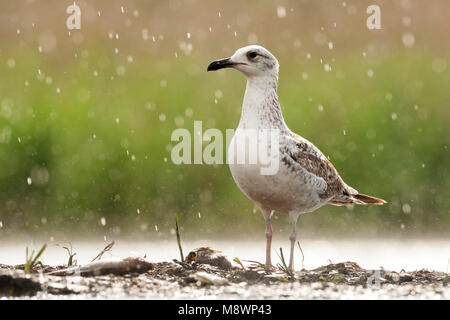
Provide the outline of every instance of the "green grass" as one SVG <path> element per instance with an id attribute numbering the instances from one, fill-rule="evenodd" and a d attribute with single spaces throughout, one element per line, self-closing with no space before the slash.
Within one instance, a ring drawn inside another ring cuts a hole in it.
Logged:
<path id="1" fill-rule="evenodd" d="M 185 230 L 195 230 L 196 234 L 211 235 L 226 229 L 241 232 L 262 227 L 263 221 L 251 202 L 243 196 L 234 183 L 227 166 L 187 165 L 174 166 L 170 161 L 171 132 L 181 125 L 192 132 L 194 120 L 203 120 L 203 128 L 216 127 L 223 131 L 237 126 L 245 83 L 241 75 L 232 70 L 216 73 L 204 73 L 206 64 L 187 57 L 164 61 L 136 58 L 134 63 L 120 63 L 101 51 L 90 50 L 88 58 L 54 62 L 30 51 L 3 53 L 0 57 L 0 185 L 1 219 L 6 229 L 35 231 L 50 230 L 117 232 L 132 229 L 145 233 L 154 232 L 156 224 L 160 232 L 169 232 L 173 227 L 173 214 L 178 211 Z M 290 63 L 289 57 L 280 57 L 281 66 L 279 95 L 286 121 L 292 129 L 313 142 L 330 158 L 346 182 L 361 192 L 384 198 L 390 203 L 381 207 L 359 207 L 351 210 L 326 206 L 314 214 L 302 216 L 299 227 L 315 235 L 328 230 L 345 234 L 360 232 L 374 235 L 386 231 L 401 233 L 426 230 L 447 231 L 450 225 L 450 179 L 449 174 L 450 108 L 450 70 L 436 74 L 431 67 L 432 57 L 424 53 L 403 51 L 390 56 L 363 59 L 359 54 L 337 57 L 331 72 L 325 72 L 319 62 Z M 116 72 L 117 65 L 125 65 L 126 73 L 120 77 Z M 8 57 L 15 57 L 16 66 L 12 69 L 7 66 Z M 189 73 L 187 66 L 196 66 L 199 72 Z M 222 91 L 222 97 L 215 103 L 216 90 Z M 106 57 L 110 59 L 109 66 L 98 63 Z M 367 77 L 367 69 L 373 69 L 374 77 Z M 39 81 L 37 68 L 46 75 Z M 302 80 L 302 72 L 308 72 L 308 80 Z M 52 84 L 46 84 L 46 76 L 52 76 Z M 98 222 L 103 216 L 106 220 L 105 227 Z M 32 177 L 32 185 L 27 184 L 27 177 Z"/>
<path id="2" fill-rule="evenodd" d="M 26 262 L 24 265 L 24 270 L 27 274 L 31 274 L 33 270 L 37 265 L 42 263 L 38 260 L 44 252 L 47 246 L 48 245 L 44 244 L 39 251 L 38 251 L 35 256 L 35 252 L 33 249 L 30 255 L 27 246 L 26 249 Z"/>

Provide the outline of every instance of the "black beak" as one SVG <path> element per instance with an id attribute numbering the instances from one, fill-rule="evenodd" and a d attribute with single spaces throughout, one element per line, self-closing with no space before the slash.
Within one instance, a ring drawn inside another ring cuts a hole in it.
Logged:
<path id="1" fill-rule="evenodd" d="M 223 68 L 227 68 L 231 67 L 235 65 L 235 63 L 231 62 L 229 57 L 225 59 L 221 59 L 221 60 L 214 61 L 208 65 L 207 71 L 215 71 Z"/>

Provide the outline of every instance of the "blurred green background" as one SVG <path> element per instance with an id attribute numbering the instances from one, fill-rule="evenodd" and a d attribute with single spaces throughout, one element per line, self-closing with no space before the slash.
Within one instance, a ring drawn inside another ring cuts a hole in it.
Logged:
<path id="1" fill-rule="evenodd" d="M 390 203 L 380 207 L 339 208 L 327 206 L 299 219 L 299 234 L 314 237 L 363 235 L 368 236 L 421 234 L 447 236 L 450 225 L 450 125 L 450 40 L 448 36 L 450 3 L 446 1 L 260 1 L 234 2 L 189 0 L 153 1 L 75 1 L 82 9 L 81 30 L 67 31 L 65 9 L 74 1 L 0 1 L 0 28 L 0 237 L 13 237 L 20 233 L 46 235 L 64 234 L 163 237 L 173 234 L 175 212 L 179 213 L 184 235 L 196 237 L 223 236 L 238 233 L 249 237 L 264 230 L 261 215 L 235 185 L 227 165 L 175 165 L 170 161 L 171 133 L 180 126 L 192 132 L 194 119 L 203 121 L 203 130 L 235 128 L 238 124 L 245 85 L 245 78 L 233 69 L 206 74 L 206 66 L 213 60 L 229 56 L 239 47 L 257 43 L 269 49 L 281 62 L 279 95 L 286 121 L 291 129 L 316 144 L 331 160 L 346 182 L 361 192 L 386 199 Z M 382 30 L 368 30 L 366 8 L 371 4 L 380 4 Z M 276 214 L 275 230 L 290 230 L 287 217 Z"/>

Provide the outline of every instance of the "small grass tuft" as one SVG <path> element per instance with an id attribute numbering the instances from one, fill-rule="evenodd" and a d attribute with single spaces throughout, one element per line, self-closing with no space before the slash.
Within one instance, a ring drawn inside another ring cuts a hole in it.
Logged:
<path id="1" fill-rule="evenodd" d="M 24 266 L 24 270 L 27 274 L 31 274 L 31 273 L 36 265 L 41 264 L 42 266 L 42 263 L 38 260 L 41 256 L 45 250 L 47 246 L 45 243 L 41 248 L 36 255 L 34 250 L 33 249 L 31 253 L 29 256 L 29 251 L 27 246 L 26 249 L 26 262 Z"/>
<path id="2" fill-rule="evenodd" d="M 277 264 L 277 268 L 282 271 L 286 273 L 288 275 L 292 277 L 293 277 L 293 273 L 292 272 L 288 267 L 285 261 L 282 248 L 280 246 L 280 253 L 279 255 L 277 251 L 277 253 L 282 263 L 283 264 Z"/>
<path id="3" fill-rule="evenodd" d="M 239 258 L 237 257 L 235 257 L 233 261 L 234 261 L 239 264 L 242 268 L 244 270 L 246 270 L 243 264 Z"/>
<path id="4" fill-rule="evenodd" d="M 61 247 L 64 249 L 68 252 L 69 258 L 67 264 L 69 267 L 72 266 L 77 265 L 77 259 L 76 261 L 73 257 L 77 254 L 73 252 L 73 249 L 71 244 L 68 245 L 70 245 L 70 249 L 67 247 Z"/>

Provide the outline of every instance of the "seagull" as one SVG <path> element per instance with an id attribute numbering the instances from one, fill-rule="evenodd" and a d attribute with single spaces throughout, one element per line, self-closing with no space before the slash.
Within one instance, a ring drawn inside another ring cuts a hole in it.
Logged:
<path id="1" fill-rule="evenodd" d="M 293 227 L 289 237 L 290 241 L 290 252 L 289 269 L 294 272 L 294 246 L 296 239 L 296 223 L 299 215 L 314 211 L 326 204 L 341 206 L 357 204 L 362 205 L 369 204 L 380 205 L 385 204 L 385 200 L 362 194 L 345 183 L 333 165 L 316 146 L 304 138 L 290 130 L 286 124 L 281 111 L 277 93 L 279 64 L 275 56 L 262 46 L 256 45 L 251 45 L 239 49 L 229 58 L 214 61 L 207 66 L 207 71 L 213 71 L 225 68 L 233 68 L 243 73 L 247 80 L 239 125 L 230 143 L 228 153 L 230 157 L 230 149 L 241 141 L 246 130 L 278 130 L 278 143 L 261 143 L 263 138 L 258 136 L 258 147 L 266 148 L 266 153 L 270 153 L 271 147 L 278 147 L 277 169 L 275 174 L 262 174 L 260 162 L 254 163 L 237 163 L 233 161 L 229 162 L 230 171 L 236 183 L 243 193 L 259 207 L 264 217 L 266 225 L 266 269 L 272 269 L 271 256 L 272 231 L 271 218 L 273 212 L 284 213 L 289 215 Z M 243 147 L 248 156 L 252 146 L 250 143 Z"/>

